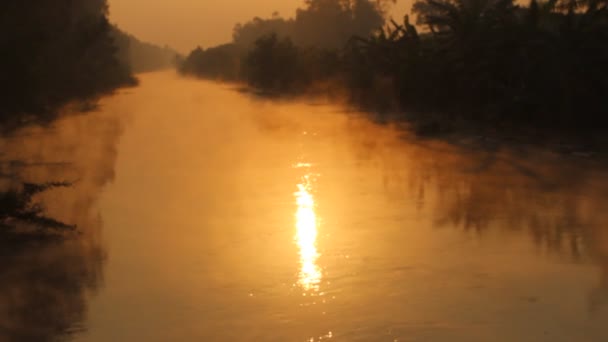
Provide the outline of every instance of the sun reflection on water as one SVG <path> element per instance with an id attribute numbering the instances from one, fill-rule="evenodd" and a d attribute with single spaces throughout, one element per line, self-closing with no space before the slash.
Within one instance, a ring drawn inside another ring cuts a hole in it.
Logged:
<path id="1" fill-rule="evenodd" d="M 300 261 L 299 284 L 307 291 L 318 291 L 320 281 L 322 276 L 321 271 L 317 264 L 319 255 L 316 244 L 318 233 L 318 226 L 317 217 L 315 211 L 315 203 L 311 187 L 311 174 L 303 176 L 301 183 L 297 185 L 298 191 L 294 194 L 296 199 L 297 208 L 296 215 L 296 233 L 295 240 L 299 249 Z"/>

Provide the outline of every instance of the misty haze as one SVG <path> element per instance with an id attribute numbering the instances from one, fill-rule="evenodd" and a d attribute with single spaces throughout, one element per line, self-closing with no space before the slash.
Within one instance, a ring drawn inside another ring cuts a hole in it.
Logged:
<path id="1" fill-rule="evenodd" d="M 188 0 L 170 2 L 133 0 L 7 0 L 0 7 L 0 77 L 4 86 L 0 95 L 0 342 L 75 341 L 305 341 L 531 341 L 608 341 L 608 110 L 608 1 L 416 0 L 274 0 L 217 2 Z"/>

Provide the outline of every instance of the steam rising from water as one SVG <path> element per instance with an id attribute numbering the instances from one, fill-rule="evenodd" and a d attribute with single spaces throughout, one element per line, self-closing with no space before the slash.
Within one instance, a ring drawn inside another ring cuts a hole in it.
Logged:
<path id="1" fill-rule="evenodd" d="M 74 182 L 71 187 L 50 190 L 35 198 L 45 206 L 45 214 L 66 223 L 77 225 L 78 234 L 69 236 L 65 241 L 35 241 L 16 243 L 3 239 L 0 243 L 0 341 L 41 341 L 54 340 L 63 335 L 84 329 L 89 295 L 96 292 L 102 281 L 105 253 L 100 236 L 102 222 L 96 208 L 96 201 L 104 186 L 114 178 L 114 166 L 117 155 L 116 146 L 122 132 L 121 118 L 105 113 L 89 113 L 85 115 L 65 117 L 47 127 L 28 127 L 0 140 L 1 151 L 0 164 L 2 190 L 19 187 L 22 182 L 41 183 L 60 181 Z"/>
<path id="2" fill-rule="evenodd" d="M 181 79 L 165 73 L 144 75 L 141 87 L 105 102 L 100 113 L 68 118 L 49 128 L 32 128 L 2 142 L 6 163 L 2 164 L 6 182 L 62 180 L 76 181 L 74 187 L 46 194 L 41 198 L 54 216 L 79 226 L 85 234 L 64 244 L 27 246 L 0 250 L 0 339 L 49 340 L 66 331 L 86 329 L 87 297 L 101 286 L 105 266 L 108 283 L 91 308 L 91 328 L 82 340 L 128 340 L 132 335 L 147 340 L 326 340 L 390 340 L 408 338 L 447 340 L 514 340 L 547 338 L 547 331 L 559 324 L 558 337 L 606 337 L 605 316 L 608 300 L 608 261 L 605 206 L 608 201 L 608 183 L 603 168 L 580 160 L 570 161 L 538 151 L 464 150 L 442 142 L 418 141 L 399 130 L 375 124 L 354 113 L 345 114 L 341 107 L 297 102 L 275 102 L 241 95 L 222 85 Z M 96 209 L 100 191 L 106 237 L 112 245 L 112 261 L 104 264 L 105 252 L 97 231 L 103 225 Z"/>

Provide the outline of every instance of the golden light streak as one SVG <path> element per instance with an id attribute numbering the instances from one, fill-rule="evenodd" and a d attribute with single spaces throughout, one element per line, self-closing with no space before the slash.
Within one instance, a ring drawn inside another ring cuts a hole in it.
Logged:
<path id="1" fill-rule="evenodd" d="M 299 249 L 300 261 L 299 284 L 307 291 L 318 291 L 320 281 L 322 276 L 321 271 L 317 264 L 319 254 L 316 246 L 318 233 L 317 224 L 317 217 L 315 211 L 315 202 L 311 190 L 310 174 L 302 177 L 302 182 L 297 185 L 298 190 L 295 194 L 297 207 L 296 215 L 296 233 L 295 240 Z"/>

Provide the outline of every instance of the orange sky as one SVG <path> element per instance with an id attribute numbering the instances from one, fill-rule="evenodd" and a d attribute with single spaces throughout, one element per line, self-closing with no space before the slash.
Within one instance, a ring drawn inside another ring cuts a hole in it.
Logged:
<path id="1" fill-rule="evenodd" d="M 231 38 L 232 29 L 236 23 L 246 21 L 255 16 L 269 17 L 275 10 L 285 17 L 291 17 L 303 2 L 302 0 L 149 0 L 109 0 L 111 20 L 123 29 L 143 40 L 152 42 L 162 45 L 167 44 L 181 52 L 187 52 L 199 45 L 207 47 L 221 43 L 228 42 Z M 411 0 L 399 0 L 394 10 L 394 16 L 400 18 L 405 12 Z"/>

